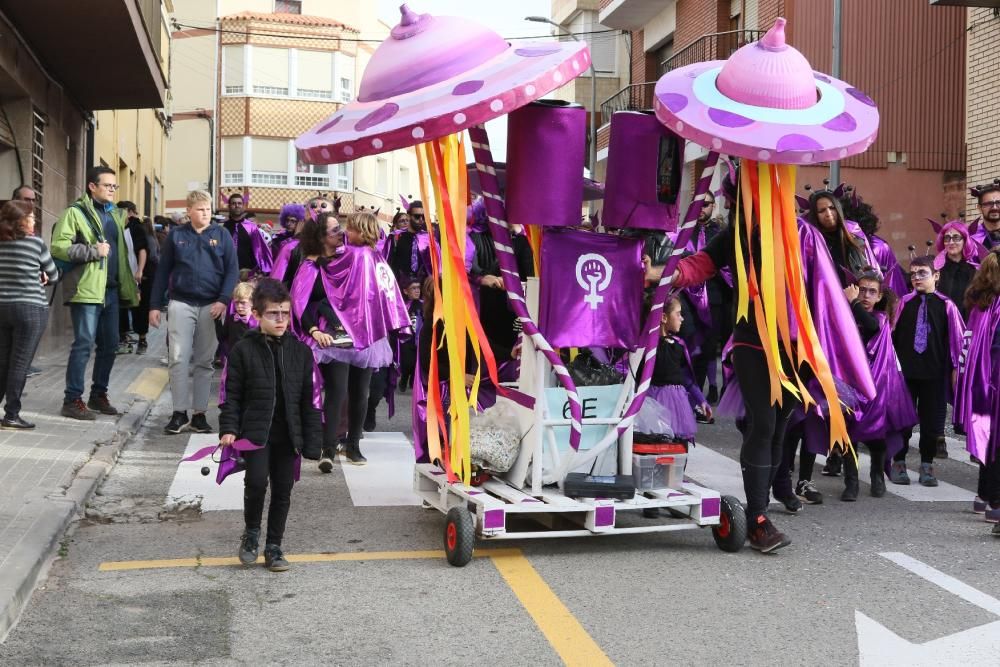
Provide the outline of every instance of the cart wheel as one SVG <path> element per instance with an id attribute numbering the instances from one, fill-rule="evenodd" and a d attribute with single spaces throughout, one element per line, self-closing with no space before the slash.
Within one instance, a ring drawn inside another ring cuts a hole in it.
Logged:
<path id="1" fill-rule="evenodd" d="M 713 536 L 718 547 L 724 551 L 734 553 L 741 550 L 746 540 L 747 530 L 745 510 L 737 498 L 730 496 L 723 496 L 721 500 L 720 523 L 712 528 Z"/>
<path id="2" fill-rule="evenodd" d="M 445 534 L 444 539 L 446 556 L 449 564 L 458 567 L 462 567 L 469 563 L 472 557 L 475 537 L 475 522 L 471 513 L 463 507 L 453 507 L 448 512 L 446 516 Z"/>

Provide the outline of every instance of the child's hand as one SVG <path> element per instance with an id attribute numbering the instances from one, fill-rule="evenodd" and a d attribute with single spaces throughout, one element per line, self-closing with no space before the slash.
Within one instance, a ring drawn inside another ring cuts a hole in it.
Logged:
<path id="1" fill-rule="evenodd" d="M 852 303 L 858 299 L 859 295 L 859 286 L 851 284 L 847 286 L 844 290 L 845 295 L 848 301 Z"/>
<path id="2" fill-rule="evenodd" d="M 225 446 L 231 446 L 235 441 L 237 437 L 233 434 L 225 434 L 220 437 L 220 445 Z"/>
<path id="3" fill-rule="evenodd" d="M 313 338 L 321 348 L 327 348 L 333 345 L 334 340 L 332 336 L 324 332 L 317 330 L 312 333 Z"/>
<path id="4" fill-rule="evenodd" d="M 713 419 L 713 411 L 711 406 L 707 401 L 700 406 L 707 420 Z"/>

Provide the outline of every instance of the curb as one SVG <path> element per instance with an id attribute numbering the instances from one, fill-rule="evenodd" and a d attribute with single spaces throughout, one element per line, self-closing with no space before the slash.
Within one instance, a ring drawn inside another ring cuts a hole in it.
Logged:
<path id="1" fill-rule="evenodd" d="M 38 584 L 45 581 L 48 571 L 58 552 L 63 537 L 72 523 L 81 515 L 87 502 L 112 469 L 125 445 L 130 442 L 150 413 L 158 398 L 153 400 L 138 398 L 120 418 L 113 434 L 107 442 L 97 442 L 90 458 L 76 473 L 65 493 L 52 493 L 43 500 L 48 505 L 42 512 L 29 538 L 16 546 L 9 556 L 10 568 L 21 580 L 7 600 L 0 600 L 0 643 L 5 642 L 9 633 L 15 626 Z"/>

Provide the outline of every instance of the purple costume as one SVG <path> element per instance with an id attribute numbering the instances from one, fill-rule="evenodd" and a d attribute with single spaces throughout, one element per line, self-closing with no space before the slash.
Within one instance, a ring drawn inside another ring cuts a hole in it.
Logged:
<path id="1" fill-rule="evenodd" d="M 968 329 L 969 344 L 958 379 L 953 417 L 955 424 L 967 433 L 966 448 L 982 465 L 994 460 L 1000 450 L 1000 434 L 994 424 L 1000 423 L 1000 395 L 998 377 L 1000 370 L 1000 359 L 994 343 L 1000 320 L 1000 298 L 995 298 L 988 311 L 975 308 L 970 313 Z"/>
<path id="2" fill-rule="evenodd" d="M 883 239 L 875 234 L 869 238 L 870 246 L 884 279 L 884 283 L 895 293 L 897 297 L 901 298 L 910 291 L 910 285 L 904 272 L 889 244 Z"/>

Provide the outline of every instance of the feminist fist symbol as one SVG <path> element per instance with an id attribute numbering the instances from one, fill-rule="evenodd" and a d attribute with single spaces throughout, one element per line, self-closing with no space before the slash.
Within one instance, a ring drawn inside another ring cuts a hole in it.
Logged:
<path id="1" fill-rule="evenodd" d="M 598 293 L 606 290 L 610 283 L 613 271 L 608 261 L 601 255 L 594 253 L 587 253 L 579 257 L 576 266 L 576 275 L 577 281 L 581 288 L 587 291 L 584 301 L 589 305 L 591 310 L 596 310 L 599 304 L 604 302 L 604 297 Z"/>

